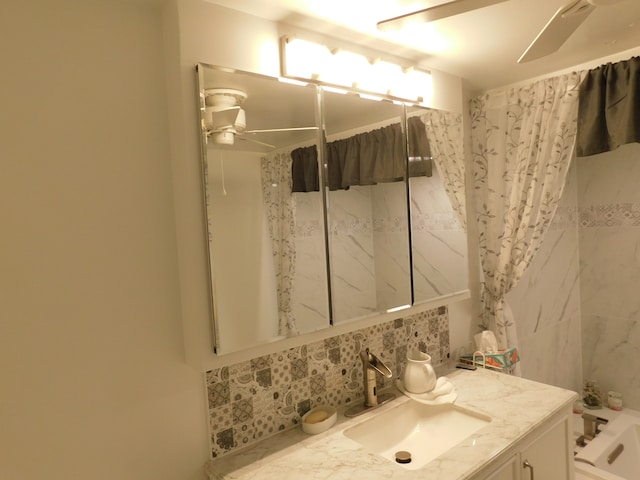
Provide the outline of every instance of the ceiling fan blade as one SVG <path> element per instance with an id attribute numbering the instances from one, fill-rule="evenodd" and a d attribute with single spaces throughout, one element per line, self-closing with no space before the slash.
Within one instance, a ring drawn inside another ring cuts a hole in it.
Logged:
<path id="1" fill-rule="evenodd" d="M 538 59 L 548 55 L 559 49 L 581 24 L 593 11 L 596 7 L 585 0 L 579 0 L 571 3 L 560 8 L 537 36 L 518 60 L 518 64 Z"/>
<path id="2" fill-rule="evenodd" d="M 311 127 L 302 127 L 282 128 L 270 129 L 254 130 L 250 130 L 243 132 L 248 134 L 251 133 L 264 133 L 281 132 L 296 131 L 300 131 L 317 130 L 318 127 L 313 126 Z"/>
<path id="3" fill-rule="evenodd" d="M 248 142 L 264 146 L 272 149 L 276 148 L 275 146 L 270 144 L 253 139 L 249 138 L 245 138 L 245 137 L 241 135 L 237 135 L 237 139 Z"/>
<path id="4" fill-rule="evenodd" d="M 508 0 L 456 0 L 431 7 L 418 11 L 389 19 L 377 23 L 377 28 L 382 31 L 389 31 L 401 29 L 409 23 L 420 22 L 431 22 L 493 5 Z"/>

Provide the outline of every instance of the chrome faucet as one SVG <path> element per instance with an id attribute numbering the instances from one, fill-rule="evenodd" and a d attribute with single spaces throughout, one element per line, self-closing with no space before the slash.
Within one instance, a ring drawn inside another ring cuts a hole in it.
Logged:
<path id="1" fill-rule="evenodd" d="M 605 425 L 609 422 L 607 419 L 595 416 L 590 414 L 584 413 L 582 417 L 584 421 L 584 439 L 588 440 L 592 440 L 600 432 L 599 427 L 601 425 Z"/>
<path id="2" fill-rule="evenodd" d="M 364 382 L 364 403 L 353 406 L 345 412 L 345 416 L 352 417 L 383 404 L 395 398 L 395 394 L 390 392 L 377 395 L 376 372 L 388 378 L 392 378 L 392 373 L 388 366 L 386 365 L 366 348 L 360 352 L 360 356 L 363 366 Z"/>

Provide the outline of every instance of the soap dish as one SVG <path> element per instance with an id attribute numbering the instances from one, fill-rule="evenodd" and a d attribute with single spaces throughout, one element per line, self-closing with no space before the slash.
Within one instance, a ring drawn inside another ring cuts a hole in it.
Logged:
<path id="1" fill-rule="evenodd" d="M 302 430 L 308 434 L 319 434 L 331 428 L 337 422 L 337 412 L 336 408 L 329 406 L 319 406 L 312 409 L 302 416 Z"/>

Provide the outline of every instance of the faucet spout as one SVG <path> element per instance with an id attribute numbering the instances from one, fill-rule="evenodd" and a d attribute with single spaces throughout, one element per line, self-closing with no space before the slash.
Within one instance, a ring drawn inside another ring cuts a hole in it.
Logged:
<path id="1" fill-rule="evenodd" d="M 584 438 L 587 440 L 591 440 L 600 433 L 599 425 L 606 425 L 608 422 L 608 420 L 591 414 L 583 413 L 582 417 L 584 421 Z"/>

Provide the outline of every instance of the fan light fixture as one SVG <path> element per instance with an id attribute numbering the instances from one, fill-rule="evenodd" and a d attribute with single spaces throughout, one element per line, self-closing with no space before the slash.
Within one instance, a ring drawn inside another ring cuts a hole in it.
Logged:
<path id="1" fill-rule="evenodd" d="M 370 60 L 366 56 L 339 48 L 333 49 L 321 44 L 297 38 L 282 37 L 281 53 L 282 77 L 301 81 L 305 81 L 338 88 L 346 88 L 362 95 L 381 95 L 391 97 L 392 99 L 425 106 L 429 106 L 432 98 L 432 80 L 430 72 L 413 67 L 406 68 L 399 65 L 378 59 Z"/>
<path id="2" fill-rule="evenodd" d="M 212 88 L 205 90 L 205 109 L 206 127 L 210 134 L 212 139 L 215 144 L 229 145 L 234 145 L 235 134 L 246 131 L 246 115 L 241 105 L 247 97 L 246 93 L 240 90 L 225 88 Z"/>

